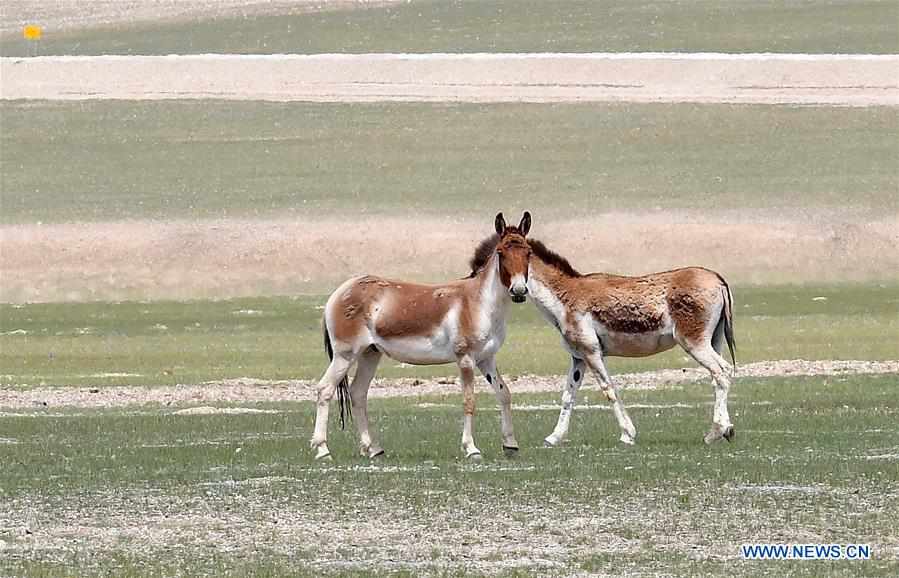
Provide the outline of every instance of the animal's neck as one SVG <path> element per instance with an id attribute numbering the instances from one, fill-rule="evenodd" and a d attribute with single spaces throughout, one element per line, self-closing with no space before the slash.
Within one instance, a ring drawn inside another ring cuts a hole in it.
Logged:
<path id="1" fill-rule="evenodd" d="M 502 283 L 499 272 L 499 260 L 495 253 L 490 259 L 479 275 L 480 287 L 480 304 L 481 310 L 494 320 L 504 323 L 506 315 L 509 299 L 508 292 Z"/>
<path id="2" fill-rule="evenodd" d="M 533 258 L 530 263 L 529 272 L 529 279 L 534 279 L 538 282 L 551 287 L 557 287 L 563 284 L 569 277 L 557 267 L 546 262 L 538 258 Z"/>
<path id="3" fill-rule="evenodd" d="M 530 297 L 545 316 L 558 326 L 561 316 L 564 316 L 564 311 L 561 306 L 565 283 L 568 277 L 557 268 L 544 262 L 538 258 L 532 258 L 529 268 L 528 288 Z"/>

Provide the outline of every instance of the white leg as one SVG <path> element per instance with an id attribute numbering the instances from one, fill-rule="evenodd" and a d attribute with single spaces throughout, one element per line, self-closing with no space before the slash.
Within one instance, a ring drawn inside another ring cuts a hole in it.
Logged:
<path id="1" fill-rule="evenodd" d="M 513 455 L 518 451 L 519 446 L 514 434 L 511 411 L 511 392 L 496 368 L 495 358 L 491 358 L 480 363 L 478 367 L 488 382 L 493 388 L 500 409 L 501 419 L 502 443 L 504 452 L 508 455 Z"/>
<path id="2" fill-rule="evenodd" d="M 704 440 L 708 445 L 723 438 L 730 441 L 734 434 L 734 429 L 729 416 L 727 401 L 730 385 L 728 374 L 729 364 L 712 348 L 711 344 L 707 343 L 696 347 L 690 348 L 684 347 L 687 351 L 696 361 L 710 372 L 713 380 L 715 395 L 715 401 L 713 413 L 713 423 L 711 429 L 705 436 Z"/>
<path id="3" fill-rule="evenodd" d="M 637 433 L 636 430 L 625 408 L 618 395 L 617 387 L 610 378 L 605 368 L 601 353 L 596 352 L 586 357 L 587 364 L 594 373 L 604 394 L 612 404 L 613 412 L 621 430 L 620 442 L 630 445 L 634 445 Z"/>
<path id="4" fill-rule="evenodd" d="M 369 349 L 358 358 L 356 373 L 350 388 L 353 416 L 357 426 L 360 438 L 360 452 L 363 456 L 372 458 L 384 454 L 383 449 L 375 442 L 370 434 L 367 409 L 367 397 L 370 384 L 382 355 L 377 349 Z"/>
<path id="5" fill-rule="evenodd" d="M 577 394 L 585 376 L 584 372 L 586 365 L 584 361 L 578 358 L 572 357 L 571 364 L 568 374 L 566 386 L 562 394 L 562 406 L 557 423 L 552 433 L 546 437 L 544 441 L 546 446 L 550 447 L 559 445 L 565 438 L 569 428 L 570 416 L 576 404 Z"/>
<path id="6" fill-rule="evenodd" d="M 329 405 L 339 383 L 346 375 L 351 363 L 349 360 L 336 354 L 319 383 L 317 399 L 316 416 L 313 436 L 311 442 L 311 447 L 316 450 L 315 459 L 330 459 L 330 453 L 327 446 L 327 432 Z"/>
<path id="7" fill-rule="evenodd" d="M 470 357 L 466 355 L 458 360 L 462 382 L 463 392 L 463 411 L 464 415 L 463 420 L 462 449 L 466 457 L 474 460 L 478 460 L 482 457 L 480 451 L 475 445 L 473 437 L 473 418 L 475 411 L 474 374 L 474 364 Z"/>

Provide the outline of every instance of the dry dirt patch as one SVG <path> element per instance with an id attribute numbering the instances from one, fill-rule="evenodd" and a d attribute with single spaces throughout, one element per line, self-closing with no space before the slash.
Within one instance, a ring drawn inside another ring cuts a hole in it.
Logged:
<path id="1" fill-rule="evenodd" d="M 381 217 L 354 218 L 351 225 L 333 217 L 255 220 L 147 221 L 65 224 L 0 225 L 0 301 L 12 303 L 97 300 L 226 298 L 239 296 L 328 292 L 348 277 L 365 273 L 435 282 L 465 275 L 472 250 L 489 231 L 476 219 Z M 543 222 L 534 235 L 571 260 L 579 270 L 637 274 L 699 263 L 723 273 L 731 283 L 834 282 L 885 280 L 899 272 L 899 215 L 885 215 L 875 218 L 821 210 L 783 210 L 731 213 L 672 211 L 653 213 L 606 213 L 598 216 Z M 676 228 L 676 238 L 666 233 Z"/>

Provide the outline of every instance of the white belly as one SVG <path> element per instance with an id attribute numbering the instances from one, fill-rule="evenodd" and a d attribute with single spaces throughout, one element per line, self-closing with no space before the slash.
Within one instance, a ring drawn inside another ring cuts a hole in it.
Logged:
<path id="1" fill-rule="evenodd" d="M 417 365 L 429 365 L 449 363 L 457 361 L 452 341 L 444 332 L 439 332 L 435 335 L 424 337 L 404 337 L 388 339 L 376 339 L 374 344 L 384 353 L 393 359 L 405 363 Z"/>

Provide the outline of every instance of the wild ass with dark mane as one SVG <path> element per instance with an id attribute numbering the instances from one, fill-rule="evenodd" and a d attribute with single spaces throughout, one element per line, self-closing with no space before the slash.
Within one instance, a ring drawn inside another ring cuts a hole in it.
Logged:
<path id="1" fill-rule="evenodd" d="M 603 273 L 581 274 L 563 257 L 549 250 L 539 241 L 529 240 L 532 253 L 530 261 L 528 287 L 531 298 L 541 312 L 560 332 L 564 346 L 572 357 L 567 383 L 562 396 L 562 406 L 556 427 L 545 439 L 546 446 L 556 446 L 565 438 L 585 368 L 593 372 L 612 407 L 621 430 L 620 441 L 629 444 L 635 443 L 636 430 L 605 367 L 604 358 L 608 356 L 643 357 L 665 351 L 677 344 L 710 373 L 714 383 L 715 399 L 712 428 L 705 436 L 706 444 L 724 438 L 730 441 L 734 433 L 727 406 L 730 366 L 721 355 L 725 341 L 735 364 L 732 313 L 732 297 L 728 284 L 718 273 L 700 267 L 689 267 L 637 277 L 618 276 Z"/>
<path id="2" fill-rule="evenodd" d="M 505 340 L 508 301 L 523 302 L 527 292 L 529 247 L 526 238 L 531 222 L 530 214 L 525 212 L 518 226 L 507 227 L 501 212 L 495 219 L 495 234 L 481 243 L 471 261 L 472 272 L 467 278 L 440 285 L 425 285 L 366 276 L 349 279 L 331 295 L 325 307 L 323 323 L 325 347 L 332 362 L 319 383 L 314 434 L 311 441 L 317 460 L 331 456 L 326 443 L 329 402 L 337 390 L 342 422 L 348 400 L 359 432 L 361 453 L 371 458 L 384 452 L 369 432 L 367 397 L 370 383 L 383 353 L 397 361 L 418 365 L 457 363 L 461 374 L 464 417 L 461 447 L 468 458 L 481 459 L 473 438 L 473 417 L 475 409 L 474 368 L 478 369 L 492 386 L 500 407 L 503 448 L 508 455 L 518 450 L 511 419 L 511 392 L 496 368 L 495 356 Z M 347 372 L 357 362 L 357 369 L 351 385 L 347 385 Z"/>

